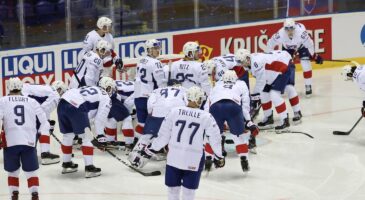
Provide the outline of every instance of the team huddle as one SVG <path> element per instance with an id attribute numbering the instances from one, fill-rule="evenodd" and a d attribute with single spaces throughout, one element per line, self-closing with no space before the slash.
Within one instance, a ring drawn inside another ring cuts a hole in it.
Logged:
<path id="1" fill-rule="evenodd" d="M 309 98 L 312 93 L 312 73 L 310 61 L 314 60 L 318 65 L 323 62 L 322 58 L 314 52 L 313 42 L 303 24 L 296 23 L 291 19 L 286 19 L 283 28 L 268 41 L 267 51 L 263 53 L 252 53 L 246 49 L 239 49 L 231 54 L 223 55 L 200 63 L 201 50 L 197 42 L 187 42 L 183 47 L 183 59 L 165 65 L 158 59 L 161 51 L 161 43 L 155 39 L 145 41 L 146 56 L 142 57 L 137 64 L 135 81 L 113 80 L 112 75 L 113 66 L 122 73 L 124 69 L 122 60 L 114 51 L 113 37 L 110 33 L 112 20 L 102 16 L 97 23 L 97 29 L 87 34 L 79 62 L 69 86 L 60 81 L 53 82 L 51 86 L 25 84 L 18 78 L 10 78 L 7 83 L 7 95 L 0 99 L 0 118 L 3 123 L 4 168 L 8 173 L 8 182 L 12 199 L 18 199 L 19 171 L 21 166 L 28 180 L 28 186 L 33 200 L 39 199 L 38 190 L 39 182 L 37 174 L 38 166 L 36 143 L 40 142 L 41 154 L 41 164 L 46 165 L 62 162 L 61 174 L 76 173 L 79 165 L 71 160 L 76 145 L 83 153 L 85 168 L 85 178 L 101 176 L 101 169 L 93 164 L 94 149 L 124 149 L 132 166 L 137 169 L 143 168 L 151 160 L 166 160 L 165 184 L 168 188 L 168 200 L 178 200 L 182 192 L 182 199 L 191 200 L 195 198 L 195 191 L 198 187 L 202 171 L 224 167 L 226 152 L 224 146 L 226 138 L 225 131 L 230 133 L 244 173 L 250 170 L 248 152 L 256 153 L 256 137 L 261 129 L 272 129 L 282 131 L 288 128 L 292 121 L 295 125 L 301 123 L 302 114 L 298 96 L 295 86 L 295 66 L 293 60 L 299 54 L 304 73 L 306 94 Z M 56 120 L 63 138 L 61 142 L 62 158 L 50 152 L 50 135 L 55 137 L 53 133 Z M 361 69 L 347 66 L 346 75 L 357 78 Z M 294 114 L 289 114 L 283 96 L 284 92 L 289 99 Z M 124 142 L 117 140 L 118 122 L 122 122 L 121 131 L 124 137 Z M 264 118 L 257 125 L 253 121 L 262 107 Z M 256 79 L 255 85 L 250 88 L 249 73 Z M 273 106 L 280 120 L 275 126 L 274 117 Z M 56 109 L 57 120 L 49 118 Z M 283 45 L 283 50 L 273 50 L 279 45 Z M 136 117 L 136 127 L 133 122 L 134 113 Z"/>

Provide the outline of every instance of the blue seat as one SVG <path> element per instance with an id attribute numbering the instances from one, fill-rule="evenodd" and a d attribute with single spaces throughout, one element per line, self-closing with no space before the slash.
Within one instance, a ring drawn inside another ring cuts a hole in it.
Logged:
<path id="1" fill-rule="evenodd" d="M 63 18 L 65 15 L 65 0 L 59 0 L 56 5 L 56 11 L 58 16 Z"/>
<path id="2" fill-rule="evenodd" d="M 33 5 L 29 3 L 24 3 L 24 14 L 25 24 L 28 25 L 32 25 L 37 24 L 38 21 L 37 18 L 36 14 L 35 14 Z M 18 3 L 16 7 L 17 13 L 18 19 L 19 17 L 19 12 L 20 6 Z"/>
<path id="3" fill-rule="evenodd" d="M 4 5 L 0 5 L 0 20 L 8 19 L 8 6 Z"/>
<path id="4" fill-rule="evenodd" d="M 31 17 L 35 16 L 34 7 L 29 3 L 24 3 L 24 17 Z M 19 4 L 15 7 L 17 7 L 17 12 L 19 16 L 19 14 L 20 5 Z"/>
<path id="5" fill-rule="evenodd" d="M 46 16 L 51 15 L 55 13 L 55 6 L 54 4 L 47 1 L 41 1 L 37 3 L 35 7 L 36 12 L 38 16 Z"/>

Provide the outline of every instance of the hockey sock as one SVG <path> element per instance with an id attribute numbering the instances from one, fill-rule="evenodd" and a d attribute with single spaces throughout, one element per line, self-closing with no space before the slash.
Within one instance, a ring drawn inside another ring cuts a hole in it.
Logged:
<path id="1" fill-rule="evenodd" d="M 180 200 L 180 191 L 181 187 L 179 186 L 175 187 L 168 187 L 168 200 Z"/>
<path id="2" fill-rule="evenodd" d="M 281 93 L 278 91 L 273 90 L 270 92 L 271 98 L 272 100 L 276 110 L 279 115 L 281 120 L 283 121 L 286 117 L 287 119 L 287 111 L 285 102 L 281 96 Z"/>
<path id="3" fill-rule="evenodd" d="M 116 128 L 107 128 L 106 126 L 105 130 L 105 134 L 107 142 L 115 141 L 116 140 L 117 130 Z"/>
<path id="4" fill-rule="evenodd" d="M 248 132 L 246 133 L 244 133 L 238 136 L 237 135 L 233 135 L 233 140 L 236 147 L 236 151 L 238 156 L 245 156 L 247 159 L 248 155 L 248 141 L 250 133 Z"/>
<path id="5" fill-rule="evenodd" d="M 19 169 L 13 172 L 8 172 L 8 185 L 10 193 L 11 194 L 15 191 L 19 191 L 19 174 L 20 170 Z"/>
<path id="6" fill-rule="evenodd" d="M 182 188 L 182 200 L 194 200 L 195 198 L 195 191 L 194 189 L 190 189 L 183 187 Z"/>
<path id="7" fill-rule="evenodd" d="M 81 149 L 83 154 L 85 165 L 85 166 L 92 165 L 93 165 L 93 153 L 94 149 L 92 144 L 89 138 L 90 137 L 86 137 L 85 134 L 80 134 L 79 137 L 82 138 L 82 145 Z"/>
<path id="8" fill-rule="evenodd" d="M 134 134 L 133 127 L 132 118 L 133 117 L 129 116 L 123 120 L 122 131 L 123 134 L 125 138 L 125 143 L 128 144 L 132 144 L 134 140 Z"/>
<path id="9" fill-rule="evenodd" d="M 65 133 L 67 134 L 63 134 L 63 139 L 61 147 L 63 155 L 63 162 L 71 162 L 72 154 L 72 148 L 73 140 L 75 136 L 75 134 L 71 133 Z"/>
<path id="10" fill-rule="evenodd" d="M 39 136 L 39 141 L 40 145 L 41 153 L 48 152 L 50 152 L 50 137 L 49 135 L 45 135 L 41 133 L 40 138 Z"/>
<path id="11" fill-rule="evenodd" d="M 135 128 L 136 133 L 140 134 L 138 135 L 143 135 L 144 123 L 138 123 L 136 127 Z"/>
<path id="12" fill-rule="evenodd" d="M 270 93 L 265 92 L 261 92 L 260 96 L 263 110 L 264 114 L 265 119 L 266 118 L 269 117 L 272 113 L 272 104 L 270 96 Z"/>
<path id="13" fill-rule="evenodd" d="M 33 171 L 29 172 L 25 172 L 25 177 L 26 175 L 28 186 L 28 190 L 29 188 L 30 193 L 37 192 L 38 192 L 39 183 L 39 179 L 37 175 L 37 171 Z"/>
<path id="14" fill-rule="evenodd" d="M 296 112 L 300 111 L 300 107 L 298 94 L 297 93 L 294 87 L 295 86 L 289 85 L 287 85 L 285 89 L 285 90 L 288 96 L 289 100 L 289 101 L 294 112 Z"/>
<path id="15" fill-rule="evenodd" d="M 300 61 L 302 66 L 303 72 L 303 74 L 305 85 L 312 85 L 312 67 L 310 61 L 311 60 L 305 59 L 301 59 Z"/>
<path id="16" fill-rule="evenodd" d="M 107 142 L 116 141 L 117 137 L 117 121 L 113 118 L 111 118 L 107 120 L 104 131 L 105 132 L 106 140 Z"/>

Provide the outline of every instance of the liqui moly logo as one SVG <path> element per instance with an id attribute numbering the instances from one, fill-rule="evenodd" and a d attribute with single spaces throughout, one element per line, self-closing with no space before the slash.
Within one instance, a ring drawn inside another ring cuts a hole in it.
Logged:
<path id="1" fill-rule="evenodd" d="M 75 49 L 70 49 L 62 50 L 61 53 L 62 71 L 62 80 L 67 84 L 69 84 L 72 76 L 73 76 L 73 69 L 75 69 L 78 65 L 82 57 L 82 56 L 80 53 L 82 49 L 83 48 L 73 48 Z"/>
<path id="2" fill-rule="evenodd" d="M 142 41 L 138 41 L 125 43 L 121 43 L 119 46 L 119 49 L 120 57 L 126 58 L 127 57 L 132 58 L 141 57 L 146 55 L 145 48 L 145 42 L 144 40 Z M 168 39 L 166 38 L 162 38 L 160 39 L 156 39 L 161 42 L 161 54 L 168 54 Z"/>
<path id="3" fill-rule="evenodd" d="M 62 69 L 71 69 L 76 68 L 79 62 L 81 56 L 79 55 L 82 49 L 80 48 L 76 48 L 74 49 L 70 49 L 62 50 L 61 54 L 62 64 Z"/>
<path id="4" fill-rule="evenodd" d="M 40 52 L 42 53 L 31 54 L 27 54 L 12 56 L 7 56 L 2 58 L 1 60 L 3 84 L 3 92 L 5 95 L 5 91 L 7 80 L 12 77 L 18 77 L 24 82 L 36 84 L 50 84 L 54 81 L 55 77 L 54 71 L 55 67 L 55 57 L 53 52 Z"/>

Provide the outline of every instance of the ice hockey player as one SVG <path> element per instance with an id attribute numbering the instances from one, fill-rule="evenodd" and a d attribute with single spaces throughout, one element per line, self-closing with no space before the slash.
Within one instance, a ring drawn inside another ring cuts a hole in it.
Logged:
<path id="1" fill-rule="evenodd" d="M 257 106 L 261 101 L 264 114 L 264 118 L 262 122 L 258 123 L 259 127 L 271 126 L 274 124 L 272 106 L 273 103 L 280 118 L 280 124 L 274 128 L 279 131 L 285 129 L 290 126 L 289 120 L 289 116 L 287 111 L 285 102 L 281 95 L 285 91 L 288 95 L 290 103 L 294 112 L 293 122 L 296 124 L 300 123 L 302 115 L 300 109 L 299 98 L 294 87 L 295 79 L 295 67 L 293 63 L 290 54 L 285 51 L 273 51 L 269 53 L 257 53 L 251 54 L 247 49 L 238 49 L 235 55 L 237 60 L 243 66 L 249 70 L 256 79 L 256 83 L 252 93 L 251 98 Z"/>
<path id="2" fill-rule="evenodd" d="M 89 32 L 86 36 L 83 42 L 83 47 L 80 53 L 79 54 L 80 60 L 86 53 L 94 51 L 97 49 L 97 44 L 100 40 L 104 40 L 111 44 L 111 50 L 110 54 L 109 54 L 103 58 L 102 57 L 103 62 L 102 67 L 103 65 L 103 72 L 102 76 L 107 76 L 111 77 L 112 73 L 112 67 L 114 63 L 115 65 L 117 70 L 122 70 L 123 68 L 123 64 L 122 59 L 118 56 L 114 50 L 114 46 L 115 48 L 113 37 L 111 33 L 112 24 L 112 20 L 110 18 L 106 17 L 102 16 L 104 17 L 101 17 L 97 20 L 96 29 Z"/>
<path id="3" fill-rule="evenodd" d="M 211 88 L 210 82 L 209 81 L 208 72 L 205 66 L 200 62 L 198 62 L 199 58 L 200 58 L 201 50 L 199 46 L 196 42 L 186 42 L 183 47 L 183 52 L 186 58 L 173 62 L 171 66 L 171 79 L 175 79 L 181 82 L 182 86 L 186 88 L 189 88 L 193 86 L 197 86 L 202 88 L 206 95 L 209 95 Z"/>
<path id="4" fill-rule="evenodd" d="M 248 72 L 243 69 L 243 67 L 238 65 L 235 59 L 235 58 L 234 54 L 226 54 L 226 55 L 215 57 L 209 60 L 204 61 L 203 65 L 207 68 L 208 74 L 209 75 L 213 76 L 212 77 L 213 82 L 220 81 L 225 71 L 230 70 L 234 70 L 236 73 L 239 79 L 245 81 L 247 86 L 249 87 L 249 81 Z"/>
<path id="5" fill-rule="evenodd" d="M 234 142 L 236 147 L 236 153 L 240 156 L 242 169 L 245 173 L 249 170 L 248 155 L 248 141 L 251 134 L 255 136 L 258 134 L 259 130 L 257 126 L 251 121 L 250 110 L 250 100 L 249 91 L 244 81 L 239 81 L 235 71 L 231 70 L 226 70 L 221 80 L 216 83 L 208 99 L 210 105 L 209 111 L 217 122 L 221 134 L 223 134 L 224 124 L 227 121 Z M 208 143 L 205 148 L 208 155 L 206 158 L 206 169 L 210 171 L 212 157 L 213 153 Z M 245 125 L 250 131 L 245 131 Z"/>
<path id="6" fill-rule="evenodd" d="M 143 135 L 139 139 L 135 147 L 129 157 L 129 159 L 132 165 L 137 165 L 135 158 L 138 157 L 141 151 L 144 147 L 149 145 L 152 139 L 157 137 L 160 128 L 163 121 L 172 108 L 182 106 L 186 106 L 187 102 L 186 95 L 186 88 L 182 87 L 179 81 L 173 79 L 169 81 L 168 87 L 159 88 L 153 91 L 150 96 L 147 103 L 148 105 L 148 115 L 144 129 Z M 164 158 L 156 154 L 154 157 L 155 160 L 160 160 Z"/>
<path id="7" fill-rule="evenodd" d="M 121 146 L 125 146 L 125 150 L 127 154 L 133 149 L 134 141 L 134 134 L 132 118 L 131 113 L 134 105 L 133 100 L 126 100 L 133 95 L 134 89 L 134 83 L 130 81 L 115 80 L 117 92 L 113 94 L 111 98 L 112 102 L 112 106 L 109 114 L 107 123 L 106 124 L 105 131 L 107 143 L 109 147 L 113 147 L 122 148 Z M 122 120 L 122 133 L 125 140 L 125 144 L 117 141 L 117 123 Z"/>
<path id="8" fill-rule="evenodd" d="M 51 125 L 51 128 L 49 132 L 39 132 L 39 139 L 41 150 L 41 163 L 44 165 L 54 164 L 59 162 L 59 155 L 57 155 L 50 153 L 50 132 L 53 131 L 55 120 L 50 120 L 50 116 L 52 112 L 56 109 L 60 99 L 60 96 L 67 90 L 67 86 L 61 81 L 55 81 L 51 86 L 47 85 L 27 84 L 29 83 L 24 84 L 21 92 L 23 96 L 26 96 L 35 99 L 39 103 Z M 37 129 L 41 125 L 37 121 Z"/>
<path id="9" fill-rule="evenodd" d="M 75 135 L 82 139 L 82 145 L 81 149 L 84 157 L 85 167 L 85 177 L 88 178 L 99 176 L 101 175 L 101 168 L 96 168 L 93 164 L 93 146 L 91 142 L 93 135 L 90 128 L 90 120 L 94 121 L 97 145 L 104 146 L 106 145 L 106 138 L 104 134 L 104 130 L 108 115 L 110 111 L 111 103 L 110 97 L 113 93 L 115 89 L 115 84 L 114 80 L 108 77 L 104 77 L 100 79 L 99 86 L 89 86 L 71 89 L 65 92 L 62 97 L 58 106 L 57 112 L 59 121 L 60 131 L 63 135 L 62 148 L 63 155 L 62 174 L 77 172 L 78 165 L 71 161 L 73 139 Z"/>
<path id="10" fill-rule="evenodd" d="M 344 76 L 344 80 L 346 81 L 350 80 L 354 80 L 360 89 L 361 90 L 364 92 L 365 92 L 365 66 L 358 63 L 354 61 L 352 61 L 353 65 L 347 65 L 343 67 L 342 74 Z M 364 97 L 362 104 L 361 112 L 364 118 L 365 116 L 365 99 Z"/>
<path id="11" fill-rule="evenodd" d="M 284 23 L 284 26 L 276 33 L 270 38 L 267 44 L 267 53 L 268 53 L 274 50 L 277 45 L 283 45 L 283 50 L 287 51 L 292 56 L 293 60 L 298 54 L 300 58 L 300 62 L 302 66 L 305 83 L 306 96 L 309 97 L 312 95 L 312 67 L 310 61 L 313 60 L 318 64 L 322 64 L 323 60 L 321 56 L 314 52 L 314 44 L 312 39 L 306 29 L 304 25 L 300 23 L 296 23 L 292 18 L 287 18 Z"/>
<path id="12" fill-rule="evenodd" d="M 187 95 L 188 105 L 173 108 L 166 117 L 161 126 L 158 136 L 148 148 L 147 146 L 141 154 L 146 158 L 151 158 L 157 152 L 168 144 L 169 148 L 167 156 L 167 161 L 165 177 L 165 184 L 168 188 L 168 200 L 180 200 L 180 190 L 182 190 L 182 200 L 193 200 L 195 197 L 195 190 L 198 189 L 200 179 L 204 164 L 204 153 L 203 149 L 204 143 L 204 138 L 207 137 L 214 151 L 214 163 L 217 168 L 225 167 L 225 160 L 222 155 L 221 138 L 218 127 L 213 117 L 207 112 L 200 109 L 204 96 L 204 92 L 198 86 L 192 86 L 187 91 Z M 140 163 L 145 164 L 146 162 Z"/>
<path id="13" fill-rule="evenodd" d="M 147 104 L 148 98 L 151 92 L 155 89 L 166 86 L 166 80 L 162 64 L 157 58 L 160 54 L 161 48 L 161 44 L 157 39 L 146 40 L 145 44 L 147 55 L 141 59 L 137 65 L 137 70 L 135 80 L 135 90 L 134 94 L 137 119 L 138 123 L 135 130 L 139 134 L 143 134 L 143 128 L 145 124 L 148 115 Z"/>
<path id="14" fill-rule="evenodd" d="M 8 82 L 7 87 L 10 93 L 6 96 L 0 98 L 0 120 L 3 122 L 4 132 L 3 140 L 5 144 L 4 151 L 4 168 L 8 173 L 8 184 L 12 200 L 19 200 L 19 180 L 20 166 L 23 170 L 27 179 L 28 187 L 31 194 L 31 200 L 39 200 L 38 194 L 39 180 L 37 173 L 39 167 L 36 148 L 36 141 L 37 129 L 36 118 L 38 118 L 40 125 L 39 131 L 42 133 L 44 132 L 48 132 L 50 128 L 46 115 L 37 101 L 29 97 L 23 96 L 21 94 L 23 83 L 19 78 L 10 78 Z"/>
<path id="15" fill-rule="evenodd" d="M 72 88 L 79 88 L 85 86 L 96 86 L 100 78 L 102 70 L 103 70 L 103 58 L 107 57 L 110 53 L 111 51 L 111 47 L 110 43 L 104 40 L 99 40 L 96 45 L 96 47 L 95 51 L 90 51 L 85 54 L 82 58 L 76 69 L 74 70 L 74 74 L 72 77 L 71 82 L 69 87 Z"/>

